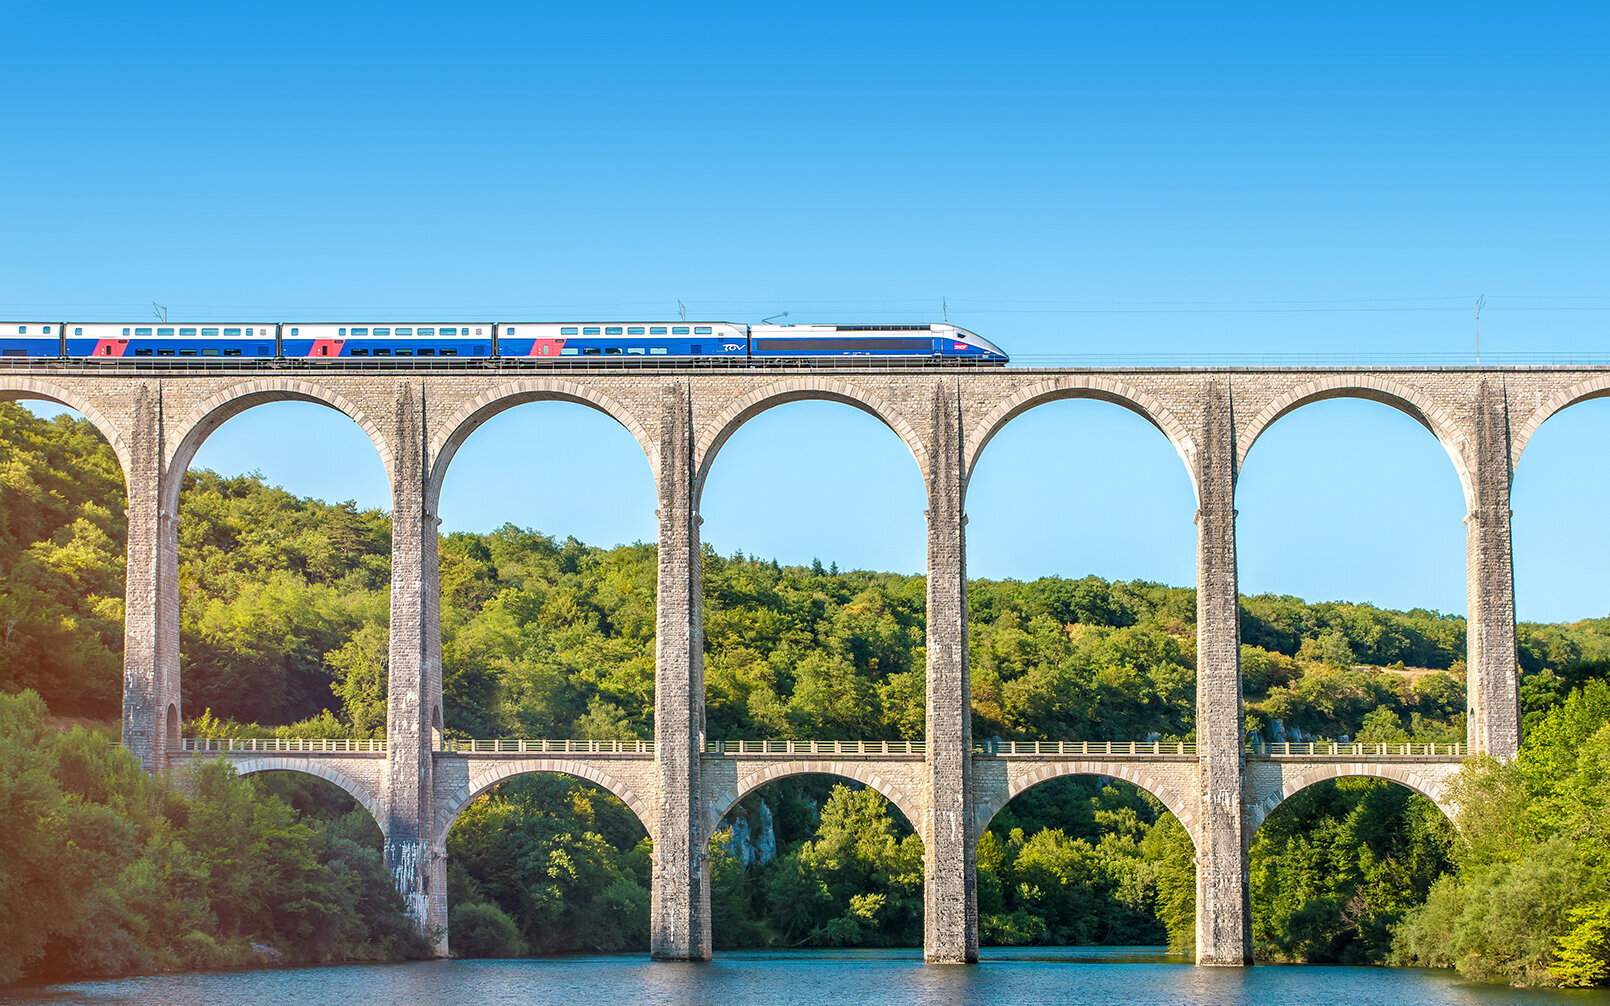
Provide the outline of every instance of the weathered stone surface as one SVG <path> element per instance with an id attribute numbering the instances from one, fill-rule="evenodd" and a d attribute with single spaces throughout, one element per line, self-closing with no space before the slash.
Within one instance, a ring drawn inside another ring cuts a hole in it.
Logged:
<path id="1" fill-rule="evenodd" d="M 582 404 L 615 418 L 634 435 L 658 481 L 661 513 L 654 778 L 589 759 L 565 769 L 532 759 L 530 771 L 570 771 L 628 797 L 657 841 L 652 929 L 656 957 L 703 960 L 710 952 L 707 843 L 716 807 L 736 799 L 764 774 L 793 771 L 705 754 L 698 497 L 723 444 L 747 420 L 776 405 L 808 398 L 842 402 L 879 418 L 909 448 L 929 499 L 928 754 L 919 760 L 810 762 L 878 787 L 911 817 L 927 848 L 927 956 L 933 960 L 972 960 L 978 943 L 972 845 L 996 800 L 1051 774 L 1095 770 L 1147 786 L 1189 824 L 1199 860 L 1199 953 L 1205 962 L 1243 963 L 1248 951 L 1244 849 L 1273 796 L 1326 772 L 1372 773 L 1430 790 L 1445 772 L 1356 765 L 1267 778 L 1275 770 L 1240 753 L 1234 479 L 1260 434 L 1282 416 L 1313 401 L 1350 396 L 1381 402 L 1415 417 L 1443 446 L 1465 492 L 1468 515 L 1470 740 L 1474 750 L 1511 757 L 1519 738 L 1509 508 L 1511 472 L 1528 440 L 1551 415 L 1582 400 L 1610 395 L 1608 368 L 1224 369 L 1086 370 L 867 368 L 594 371 L 497 365 L 452 370 L 372 371 L 277 365 L 206 371 L 0 363 L 0 400 L 45 398 L 79 410 L 104 433 L 122 464 L 129 488 L 129 556 L 125 656 L 124 740 L 153 771 L 168 765 L 170 728 L 180 717 L 176 516 L 181 476 L 207 435 L 233 415 L 261 403 L 284 400 L 319 402 L 346 414 L 369 436 L 393 483 L 394 533 L 389 749 L 384 777 L 367 804 L 387 828 L 387 858 L 422 925 L 445 927 L 443 827 L 472 795 L 469 761 L 431 752 L 442 725 L 435 504 L 458 446 L 488 418 L 523 401 L 554 400 Z M 1065 397 L 1117 403 L 1149 420 L 1176 449 L 1199 500 L 1198 758 L 1150 769 L 1104 761 L 1037 765 L 969 755 L 964 508 L 967 480 L 991 438 L 1022 412 Z"/>

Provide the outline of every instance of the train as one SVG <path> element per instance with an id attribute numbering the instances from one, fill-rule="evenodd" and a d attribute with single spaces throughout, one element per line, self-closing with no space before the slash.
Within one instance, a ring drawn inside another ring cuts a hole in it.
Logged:
<path id="1" fill-rule="evenodd" d="M 357 359 L 437 358 L 541 360 L 561 364 L 614 357 L 642 362 L 805 362 L 864 357 L 947 363 L 1005 365 L 1008 355 L 978 334 L 947 323 L 888 325 L 850 324 L 755 325 L 677 320 L 662 322 L 356 323 L 150 322 L 124 323 L 0 322 L 0 357 L 44 358 L 115 363 L 187 357 L 318 363 Z"/>

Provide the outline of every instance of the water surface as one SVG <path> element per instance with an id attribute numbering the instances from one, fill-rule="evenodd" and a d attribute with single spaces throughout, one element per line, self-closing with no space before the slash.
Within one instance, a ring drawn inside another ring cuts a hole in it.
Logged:
<path id="1" fill-rule="evenodd" d="M 1420 1004 L 1610 1004 L 1610 991 L 1523 990 L 1460 981 L 1451 973 L 1431 970 L 1322 966 L 1261 966 L 1244 969 L 1199 968 L 1158 948 L 989 948 L 977 967 L 924 966 L 917 950 L 840 950 L 721 952 L 711 964 L 652 963 L 639 954 L 496 961 L 460 961 L 274 969 L 132 978 L 0 991 L 0 1004 L 91 1004 L 95 1006 L 147 1003 L 247 1006 L 449 1006 L 456 1003 L 585 1006 L 874 1006 L 915 1003 L 942 1006 L 993 1006 L 1078 1003 L 1082 1006 L 1270 1006 L 1299 1003 L 1344 1006 L 1416 1006 Z"/>

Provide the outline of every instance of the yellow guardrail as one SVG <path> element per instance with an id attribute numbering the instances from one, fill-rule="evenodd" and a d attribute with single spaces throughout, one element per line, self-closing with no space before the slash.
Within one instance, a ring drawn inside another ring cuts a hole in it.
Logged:
<path id="1" fill-rule="evenodd" d="M 973 744 L 975 753 L 990 755 L 1096 755 L 1113 756 L 1176 755 L 1196 755 L 1196 744 L 1187 742 L 1171 741 L 1128 742 L 1124 741 L 984 741 Z"/>
<path id="2" fill-rule="evenodd" d="M 654 742 L 641 740 L 574 740 L 528 739 L 450 739 L 443 742 L 441 750 L 459 753 L 543 753 L 566 754 L 628 754 L 651 755 L 654 751 Z"/>
<path id="3" fill-rule="evenodd" d="M 828 741 L 806 740 L 729 740 L 707 742 L 706 752 L 713 754 L 819 754 L 842 755 L 920 755 L 926 753 L 926 744 L 922 741 Z"/>
<path id="4" fill-rule="evenodd" d="M 1383 743 L 1346 743 L 1320 742 L 1255 744 L 1248 747 L 1248 753 L 1261 756 L 1362 757 L 1464 757 L 1469 755 L 1468 745 L 1463 743 L 1447 744 L 1403 742 Z"/>

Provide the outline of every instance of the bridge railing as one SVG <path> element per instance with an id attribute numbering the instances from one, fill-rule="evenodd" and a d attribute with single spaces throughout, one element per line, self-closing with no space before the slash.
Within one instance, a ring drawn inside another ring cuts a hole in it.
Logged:
<path id="1" fill-rule="evenodd" d="M 1464 757 L 1470 755 L 1468 745 L 1464 743 L 1447 744 L 1406 742 L 1374 743 L 1305 742 L 1301 743 L 1272 743 L 1248 745 L 1247 752 L 1254 755 L 1276 757 L 1293 756 L 1336 757 Z"/>
<path id="2" fill-rule="evenodd" d="M 651 755 L 654 751 L 654 741 L 640 740 L 520 739 L 447 739 L 439 750 L 460 753 L 580 754 L 626 754 Z"/>
<path id="3" fill-rule="evenodd" d="M 995 755 L 1142 756 L 1151 755 L 1196 755 L 1196 746 L 1193 742 L 1165 741 L 983 741 L 974 743 L 974 752 L 978 754 Z"/>
<path id="4" fill-rule="evenodd" d="M 753 740 L 708 741 L 705 753 L 716 754 L 819 754 L 842 755 L 920 755 L 926 753 L 926 743 L 921 741 Z"/>
<path id="5" fill-rule="evenodd" d="M 385 753 L 387 742 L 383 739 L 358 739 L 330 738 L 300 739 L 274 738 L 183 738 L 172 749 L 187 752 L 223 753 L 230 752 L 305 753 Z"/>

